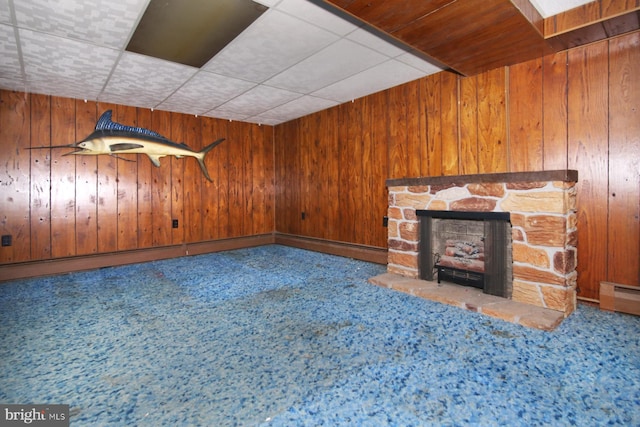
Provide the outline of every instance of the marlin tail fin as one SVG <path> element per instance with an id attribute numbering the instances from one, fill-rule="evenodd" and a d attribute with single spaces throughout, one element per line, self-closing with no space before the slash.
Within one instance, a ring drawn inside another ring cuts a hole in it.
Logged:
<path id="1" fill-rule="evenodd" d="M 209 145 L 200 151 L 198 153 L 197 159 L 202 171 L 207 179 L 212 182 L 212 180 L 210 177 L 204 161 L 207 153 L 222 142 L 223 142 L 225 138 L 220 138 Z"/>

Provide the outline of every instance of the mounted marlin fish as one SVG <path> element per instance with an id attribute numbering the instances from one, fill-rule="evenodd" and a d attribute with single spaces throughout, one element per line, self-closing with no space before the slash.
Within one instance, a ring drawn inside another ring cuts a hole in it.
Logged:
<path id="1" fill-rule="evenodd" d="M 187 156 L 196 158 L 206 178 L 212 182 L 204 161 L 206 154 L 224 140 L 223 138 L 217 140 L 200 151 L 195 151 L 184 144 L 179 144 L 169 140 L 161 135 L 145 128 L 127 126 L 112 121 L 112 110 L 106 110 L 97 122 L 93 133 L 83 140 L 73 144 L 63 146 L 77 148 L 77 150 L 64 155 L 98 155 L 107 154 L 111 155 L 126 154 L 146 154 L 156 167 L 160 166 L 159 158 L 171 155 L 180 158 Z"/>

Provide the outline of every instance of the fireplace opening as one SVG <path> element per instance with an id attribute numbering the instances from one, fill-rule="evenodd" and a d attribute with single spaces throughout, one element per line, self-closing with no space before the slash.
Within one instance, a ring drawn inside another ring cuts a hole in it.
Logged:
<path id="1" fill-rule="evenodd" d="M 512 243 L 510 217 L 509 212 L 484 212 L 419 210 L 415 212 L 420 220 L 419 269 L 420 279 L 427 280 L 445 281 L 481 289 L 485 293 L 507 298 L 511 298 L 512 288 Z"/>

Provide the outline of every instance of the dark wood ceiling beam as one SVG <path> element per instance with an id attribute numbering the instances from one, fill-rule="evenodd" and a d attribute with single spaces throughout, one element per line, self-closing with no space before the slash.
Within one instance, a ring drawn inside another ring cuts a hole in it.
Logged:
<path id="1" fill-rule="evenodd" d="M 529 0 L 324 0 L 400 41 L 464 75 L 474 75 L 494 68 L 516 64 L 557 51 L 626 33 L 640 28 L 640 0 L 598 0 L 544 20 Z"/>
<path id="2" fill-rule="evenodd" d="M 550 52 L 550 48 L 537 28 L 508 0 L 466 0 L 452 3 L 416 21 L 393 34 L 398 38 L 444 63 L 464 75 L 474 75 L 492 68 L 519 63 Z"/>
<path id="3" fill-rule="evenodd" d="M 325 0 L 363 21 L 433 58 L 463 75 L 473 75 L 495 67 L 514 64 L 539 56 L 551 50 L 543 36 L 542 18 L 527 0 L 496 0 Z"/>
<path id="4" fill-rule="evenodd" d="M 597 0 L 545 19 L 544 24 L 545 38 L 551 43 L 555 50 L 567 49 L 620 35 L 640 29 L 640 0 Z"/>

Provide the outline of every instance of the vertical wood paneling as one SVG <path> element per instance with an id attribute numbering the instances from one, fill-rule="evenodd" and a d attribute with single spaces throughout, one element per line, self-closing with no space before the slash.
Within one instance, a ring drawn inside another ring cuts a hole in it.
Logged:
<path id="1" fill-rule="evenodd" d="M 339 170 L 341 184 L 339 190 L 340 204 L 342 216 L 340 235 L 340 240 L 350 242 L 357 238 L 355 233 L 358 209 L 359 205 L 357 199 L 361 190 L 360 177 L 362 165 L 362 140 L 361 136 L 362 122 L 362 117 L 360 109 L 355 107 L 354 103 L 340 105 L 340 113 L 346 127 L 346 131 L 340 142 L 340 152 L 341 154 Z M 402 144 L 397 144 L 396 147 L 404 145 Z M 396 141 L 400 141 L 399 137 Z M 349 191 L 353 189 L 356 191 Z"/>
<path id="2" fill-rule="evenodd" d="M 361 164 L 360 176 L 361 188 L 361 197 L 358 198 L 360 218 L 357 222 L 356 233 L 362 237 L 364 245 L 374 245 L 376 235 L 375 231 L 380 225 L 381 218 L 378 214 L 377 209 L 372 209 L 372 202 L 375 198 L 376 192 L 374 186 L 375 181 L 373 175 L 373 165 L 375 161 L 372 134 L 372 113 L 373 109 L 369 98 L 364 98 L 360 100 L 360 105 L 362 125 Z M 415 125 L 409 127 L 415 129 L 418 133 L 418 137 L 411 138 L 414 142 L 412 151 L 420 152 L 420 144 L 418 114 L 409 114 L 413 118 L 409 120 Z M 411 162 L 410 168 L 415 174 L 420 174 L 420 156 L 417 154 L 413 156 L 418 160 Z M 409 101 L 413 111 L 418 111 L 418 106 L 419 98 Z M 419 85 L 413 85 L 410 89 L 410 93 L 417 97 Z"/>
<path id="3" fill-rule="evenodd" d="M 349 230 L 347 229 L 351 223 L 347 213 L 352 212 L 353 206 L 346 193 L 345 189 L 349 184 L 349 178 L 348 169 L 351 165 L 352 160 L 349 156 L 349 147 L 350 141 L 349 128 L 351 125 L 347 111 L 349 104 L 342 104 L 337 107 L 338 139 L 338 154 L 337 158 L 338 164 L 335 172 L 338 176 L 338 191 L 337 196 L 341 220 L 336 224 L 338 228 L 337 233 L 337 240 L 342 241 L 348 241 Z M 387 140 L 387 146 L 391 145 Z"/>
<path id="4" fill-rule="evenodd" d="M 138 230 L 137 183 L 137 163 L 139 156 L 135 154 L 121 154 L 117 170 L 117 187 L 118 209 L 117 213 L 118 223 L 118 233 L 117 244 L 118 250 L 129 250 L 137 248 L 138 238 Z M 135 107 L 119 106 L 116 108 L 114 120 L 120 123 L 130 126 L 137 126 L 137 111 Z"/>
<path id="5" fill-rule="evenodd" d="M 276 188 L 275 192 L 276 208 L 275 224 L 276 230 L 285 233 L 293 233 L 293 228 L 294 221 L 292 216 L 298 214 L 299 208 L 293 198 L 295 182 L 294 177 L 296 173 L 295 163 L 298 158 L 292 150 L 296 146 L 297 126 L 299 121 L 291 121 L 276 127 L 274 139 L 275 148 Z"/>
<path id="6" fill-rule="evenodd" d="M 427 168 L 422 170 L 422 176 L 438 176 L 442 175 L 443 158 L 442 153 L 442 135 L 441 104 L 442 100 L 441 87 L 441 81 L 443 73 L 439 73 L 420 80 L 424 83 L 425 94 L 424 101 L 424 109 L 426 113 L 425 125 L 426 129 L 427 159 Z"/>
<path id="7" fill-rule="evenodd" d="M 172 244 L 172 210 L 171 183 L 172 179 L 171 160 L 167 157 L 160 159 L 160 167 L 153 166 L 151 170 L 152 184 L 152 200 L 153 246 L 164 246 Z M 151 114 L 151 120 L 152 130 L 168 138 L 171 136 L 171 113 L 162 111 L 153 111 Z M 142 159 L 149 161 L 149 159 Z"/>
<path id="8" fill-rule="evenodd" d="M 377 231 L 372 245 L 380 247 L 387 247 L 387 229 L 382 224 L 383 217 L 387 215 L 388 195 L 385 182 L 386 178 L 390 176 L 389 172 L 387 150 L 387 134 L 388 130 L 385 119 L 386 113 L 387 97 L 386 92 L 381 92 L 371 96 L 371 129 L 373 150 L 371 170 L 375 192 L 368 204 L 367 208 L 375 212 L 374 221 L 374 229 Z"/>
<path id="9" fill-rule="evenodd" d="M 322 199 L 318 197 L 318 194 L 323 194 L 324 178 L 323 161 L 324 147 L 320 146 L 318 137 L 322 131 L 318 126 L 317 115 L 315 116 L 306 116 L 302 122 L 300 138 L 302 150 L 302 170 L 306 172 L 305 184 L 302 191 L 303 203 L 303 209 L 306 213 L 306 219 L 302 222 L 303 228 L 303 232 L 314 237 L 324 238 L 326 229 L 326 215 L 323 215 L 321 203 Z"/>
<path id="10" fill-rule="evenodd" d="M 229 168 L 231 158 L 230 155 L 233 145 L 237 143 L 233 138 L 233 134 L 230 131 L 231 122 L 225 122 L 224 131 L 226 136 L 226 140 L 216 148 L 218 160 L 218 203 L 217 216 L 218 238 L 222 239 L 230 237 L 229 229 L 230 225 L 230 194 L 229 190 L 230 186 L 230 175 Z"/>
<path id="11" fill-rule="evenodd" d="M 206 180 L 196 159 L 190 158 L 184 158 L 184 182 L 183 191 L 184 213 L 184 223 L 185 243 L 196 242 L 203 240 L 202 207 L 203 189 L 202 180 Z M 200 151 L 203 147 L 202 140 L 201 121 L 196 117 L 192 115 L 185 115 L 185 136 L 184 141 L 189 141 L 189 147 L 195 151 Z"/>
<path id="12" fill-rule="evenodd" d="M 27 94 L 16 92 L 3 92 L 0 97 L 0 140 L 2 144 L 0 148 L 0 192 L 2 211 L 0 215 L 0 230 L 3 235 L 7 234 L 12 236 L 12 246 L 0 247 L 0 262 L 17 262 L 29 260 L 30 254 L 30 218 L 29 214 L 30 196 L 30 134 L 29 116 L 30 110 L 30 100 Z"/>
<path id="13" fill-rule="evenodd" d="M 51 255 L 51 149 L 39 149 L 31 150 L 31 192 L 30 197 L 31 237 L 30 241 L 31 247 L 31 254 L 30 259 L 48 259 Z M 31 94 L 31 116 L 30 120 L 31 132 L 31 147 L 45 147 L 51 145 L 51 103 L 50 96 Z M 3 139 L 0 139 L 1 146 Z"/>
<path id="14" fill-rule="evenodd" d="M 111 156 L 102 155 L 97 158 L 98 169 L 98 252 L 113 252 L 117 250 L 118 246 L 118 186 L 117 179 L 119 162 L 123 162 L 115 157 Z M 97 115 L 100 116 L 107 110 L 112 110 L 114 114 L 117 114 L 117 104 L 98 103 Z"/>
<path id="15" fill-rule="evenodd" d="M 362 197 L 365 178 L 362 173 L 363 163 L 363 146 L 365 142 L 363 128 L 363 99 L 358 99 L 351 103 L 348 109 L 349 131 L 349 137 L 342 148 L 345 153 L 351 158 L 351 162 L 343 164 L 346 166 L 348 179 L 348 188 L 356 190 L 354 191 L 342 191 L 345 196 L 344 200 L 348 201 L 349 211 L 355 213 L 344 223 L 350 223 L 349 229 L 344 230 L 343 235 L 346 241 L 352 241 L 363 235 L 362 220 L 364 214 L 361 212 L 362 206 Z M 399 130 L 398 138 L 401 140 L 403 131 Z M 407 150 L 406 136 L 404 136 L 404 141 L 405 150 Z M 409 162 L 405 160 L 405 167 L 408 168 Z"/>
<path id="16" fill-rule="evenodd" d="M 202 211 L 203 233 L 203 241 L 218 239 L 218 194 L 220 186 L 219 171 L 218 171 L 220 159 L 219 154 L 222 146 L 229 141 L 224 141 L 205 157 L 205 163 L 212 179 L 212 183 L 205 179 L 202 180 L 203 185 L 202 190 Z M 204 145 L 208 145 L 219 138 L 226 137 L 226 121 L 219 120 L 206 117 L 202 119 L 202 138 Z"/>
<path id="17" fill-rule="evenodd" d="M 640 148 L 640 32 L 610 40 L 609 116 L 609 185 L 608 202 L 609 206 L 607 276 L 607 281 L 631 285 L 640 285 L 640 161 L 639 156 Z"/>
<path id="18" fill-rule="evenodd" d="M 544 170 L 554 170 L 567 169 L 567 89 L 568 85 L 567 64 L 567 51 L 543 57 L 543 164 Z"/>
<path id="19" fill-rule="evenodd" d="M 98 249 L 97 242 L 98 235 L 97 214 L 97 156 L 75 156 L 76 176 L 75 182 L 76 206 L 76 255 L 83 255 L 96 253 Z M 97 106 L 95 102 L 76 100 L 75 105 L 76 110 L 75 131 L 77 141 L 84 139 L 92 133 L 95 127 Z"/>
<path id="20" fill-rule="evenodd" d="M 578 274 L 580 278 L 579 296 L 590 298 L 598 298 L 599 281 L 607 277 L 607 267 L 606 262 L 609 244 L 602 238 L 607 235 L 607 203 L 602 196 L 607 194 L 608 152 L 608 117 L 607 113 L 608 85 L 607 41 L 575 49 L 569 52 L 568 131 L 569 143 L 568 152 L 569 168 L 579 170 L 579 181 L 577 185 L 578 223 Z"/>
<path id="21" fill-rule="evenodd" d="M 339 194 L 340 192 L 338 171 L 340 166 L 340 150 L 338 126 L 326 126 L 326 123 L 338 123 L 339 108 L 331 108 L 318 114 L 319 118 L 319 122 L 318 126 L 320 130 L 319 143 L 323 148 L 325 155 L 323 173 L 323 179 L 326 184 L 324 188 L 325 193 L 321 197 L 323 210 L 326 216 L 326 229 L 324 235 L 327 239 L 335 240 L 339 240 L 340 223 L 342 217 L 340 207 L 340 201 Z M 384 141 L 379 144 L 384 148 L 385 158 L 386 160 L 386 144 Z"/>
<path id="22" fill-rule="evenodd" d="M 0 248 L 0 264 L 146 248 L 272 232 L 275 226 L 274 127 L 237 122 L 233 124 L 232 138 L 228 136 L 227 121 L 117 105 L 0 90 L 0 166 L 0 196 L 2 203 L 0 232 L 13 235 L 13 246 Z M 197 150 L 218 138 L 237 141 L 236 152 L 221 151 L 227 142 L 215 148 L 206 159 L 214 183 L 206 181 L 196 161 L 191 158 L 180 159 L 162 158 L 160 168 L 154 167 L 146 155 L 96 156 L 66 155 L 74 150 L 68 146 L 92 134 L 97 118 L 107 110 L 113 110 L 113 120 L 127 125 L 148 128 Z M 175 232 L 170 226 L 175 216 L 181 227 Z M 234 170 L 233 181 L 229 183 L 229 165 Z M 228 212 L 230 204 L 234 207 L 233 215 Z"/>
<path id="23" fill-rule="evenodd" d="M 441 120 L 440 118 L 442 145 L 442 160 L 441 175 L 455 175 L 459 174 L 459 148 L 458 125 L 458 88 L 457 77 L 454 73 L 444 72 L 440 73 L 441 79 L 441 100 L 440 104 L 441 112 Z"/>
<path id="24" fill-rule="evenodd" d="M 388 99 L 389 105 L 388 115 L 389 137 L 389 164 L 391 177 L 396 178 L 408 177 L 410 172 L 409 163 L 410 156 L 407 138 L 407 96 L 406 92 L 407 86 L 403 85 L 388 90 Z"/>
<path id="25" fill-rule="evenodd" d="M 415 108 L 417 112 L 417 126 L 420 137 L 418 146 L 418 150 L 420 161 L 420 168 L 418 176 L 429 176 L 431 163 L 430 155 L 429 136 L 429 124 L 428 124 L 430 93 L 428 93 L 427 84 L 427 79 L 420 79 L 416 81 L 419 101 Z"/>
<path id="26" fill-rule="evenodd" d="M 299 185 L 300 209 L 301 213 L 300 232 L 305 235 L 316 237 L 317 228 L 311 223 L 318 219 L 314 216 L 312 204 L 315 202 L 311 199 L 311 190 L 316 177 L 312 168 L 312 161 L 310 158 L 312 151 L 310 139 L 312 136 L 309 129 L 309 117 L 304 117 L 299 120 L 298 132 L 296 136 L 296 143 L 299 147 L 299 168 L 298 172 L 301 176 Z"/>
<path id="27" fill-rule="evenodd" d="M 51 219 L 52 257 L 56 258 L 76 255 L 75 216 L 75 156 L 71 155 L 64 156 L 64 154 L 74 150 L 57 148 L 52 150 L 51 171 L 52 178 L 51 183 L 52 188 L 51 195 Z M 52 145 L 66 145 L 76 142 L 75 129 L 75 101 L 67 98 L 52 97 L 51 106 L 51 139 Z"/>
<path id="28" fill-rule="evenodd" d="M 507 84 L 505 68 L 498 68 L 478 75 L 478 130 L 479 162 L 478 173 L 487 173 L 504 172 L 508 171 L 508 139 L 506 90 Z"/>
<path id="29" fill-rule="evenodd" d="M 242 172 L 242 192 L 240 198 L 243 204 L 242 211 L 242 230 L 241 235 L 251 235 L 254 208 L 253 191 L 253 172 L 252 165 L 254 153 L 253 152 L 255 142 L 253 138 L 255 125 L 247 125 L 241 123 L 244 129 L 241 131 L 242 139 L 242 156 L 241 160 Z"/>
<path id="30" fill-rule="evenodd" d="M 538 171 L 543 169 L 543 136 L 542 132 L 543 96 L 542 59 L 536 59 L 509 67 L 509 95 L 510 143 L 509 170 L 513 172 L 522 171 Z"/>
<path id="31" fill-rule="evenodd" d="M 273 173 L 273 148 L 271 135 L 268 133 L 272 128 L 265 126 L 254 126 L 252 129 L 253 153 L 251 167 L 252 183 L 251 181 L 252 202 L 251 229 L 246 231 L 251 234 L 260 234 L 272 232 L 274 227 L 272 219 L 273 213 L 272 193 L 273 183 L 269 178 Z"/>
<path id="32" fill-rule="evenodd" d="M 230 123 L 228 127 L 229 137 L 229 146 L 228 171 L 229 175 L 228 186 L 229 201 L 228 224 L 228 237 L 236 237 L 241 236 L 243 231 L 244 211 L 243 195 L 244 186 L 242 173 L 243 169 L 243 163 L 242 163 L 244 144 L 242 130 L 242 123 L 234 121 Z"/>
<path id="33" fill-rule="evenodd" d="M 152 192 L 152 168 L 154 167 L 148 157 L 143 154 L 137 154 L 137 223 L 138 227 L 137 248 L 149 248 L 153 246 L 153 215 Z M 149 129 L 153 128 L 150 109 L 137 109 L 137 125 L 144 128 Z"/>
<path id="34" fill-rule="evenodd" d="M 274 129 L 272 126 L 262 126 L 263 138 L 263 155 L 260 159 L 263 161 L 264 179 L 265 190 L 264 199 L 265 204 L 264 213 L 264 224 L 261 233 L 272 233 L 275 229 L 275 216 L 276 212 L 275 199 L 275 152 Z"/>
<path id="35" fill-rule="evenodd" d="M 324 171 L 320 164 L 323 162 L 324 148 L 319 145 L 318 135 L 322 132 L 319 127 L 315 116 L 306 116 L 302 124 L 300 137 L 303 149 L 303 164 L 302 169 L 306 174 L 309 185 L 306 185 L 302 191 L 303 205 L 307 217 L 303 223 L 303 229 L 310 235 L 321 238 L 325 237 L 326 223 L 326 216 L 322 214 L 321 199 L 316 195 L 323 194 Z"/>
<path id="36" fill-rule="evenodd" d="M 415 81 L 404 85 L 406 88 L 406 100 L 407 108 L 406 129 L 407 151 L 408 155 L 407 176 L 420 176 L 422 159 L 422 137 L 420 123 L 421 108 L 420 87 L 419 82 Z"/>
<path id="37" fill-rule="evenodd" d="M 184 230 L 185 226 L 184 209 L 184 192 L 185 158 L 180 159 L 172 156 L 164 158 L 171 166 L 171 179 L 170 183 L 171 189 L 171 219 L 178 221 L 178 228 L 171 228 L 171 243 L 175 245 L 183 243 L 185 234 Z M 171 113 L 171 134 L 170 139 L 178 143 L 184 142 L 187 132 L 186 130 L 185 115 L 175 113 Z"/>
<path id="38" fill-rule="evenodd" d="M 478 173 L 478 106 L 477 99 L 478 93 L 477 80 L 477 76 L 473 76 L 459 79 L 460 97 L 459 108 L 460 106 L 459 115 L 460 126 L 459 135 L 459 152 L 460 174 L 474 174 Z"/>

